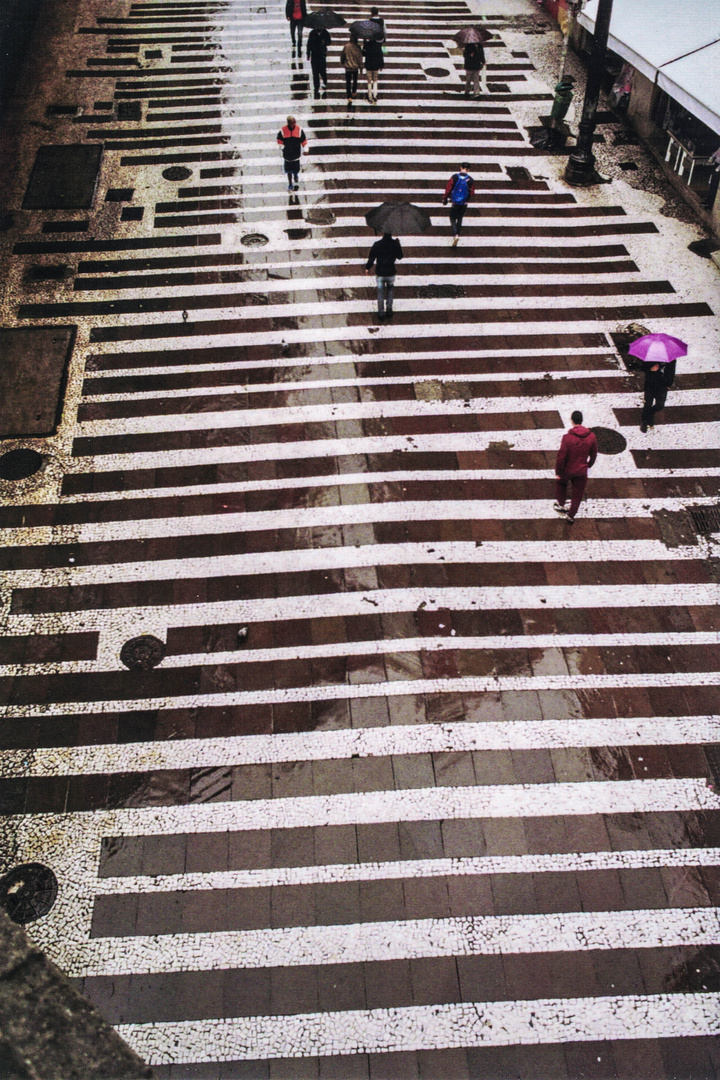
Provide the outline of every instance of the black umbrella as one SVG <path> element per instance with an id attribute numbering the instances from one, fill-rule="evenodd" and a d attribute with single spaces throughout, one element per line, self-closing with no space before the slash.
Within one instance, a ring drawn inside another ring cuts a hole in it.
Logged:
<path id="1" fill-rule="evenodd" d="M 345 26 L 346 22 L 343 17 L 331 9 L 324 9 L 309 13 L 303 21 L 303 25 L 308 28 L 315 29 L 324 29 L 328 30 Z"/>
<path id="2" fill-rule="evenodd" d="M 354 22 L 350 26 L 350 32 L 355 36 L 359 38 L 380 41 L 384 40 L 384 31 L 383 27 L 379 25 L 377 21 L 369 19 Z"/>
<path id="3" fill-rule="evenodd" d="M 396 235 L 424 234 L 431 228 L 431 218 L 425 210 L 408 202 L 384 203 L 368 212 L 365 216 L 366 223 L 378 232 L 389 233 Z"/>
<path id="4" fill-rule="evenodd" d="M 461 29 L 453 36 L 453 40 L 459 45 L 463 46 L 469 44 L 484 44 L 491 40 L 493 35 L 482 27 L 472 26 Z"/>

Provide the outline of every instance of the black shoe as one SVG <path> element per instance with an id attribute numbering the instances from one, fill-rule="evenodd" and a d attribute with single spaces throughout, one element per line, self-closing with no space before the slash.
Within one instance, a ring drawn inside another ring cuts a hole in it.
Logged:
<path id="1" fill-rule="evenodd" d="M 386 313 L 386 318 L 389 319 L 393 317 L 393 311 L 392 309 L 388 309 Z"/>
<path id="2" fill-rule="evenodd" d="M 640 431 L 643 433 L 647 433 L 647 425 L 644 423 L 640 425 Z"/>

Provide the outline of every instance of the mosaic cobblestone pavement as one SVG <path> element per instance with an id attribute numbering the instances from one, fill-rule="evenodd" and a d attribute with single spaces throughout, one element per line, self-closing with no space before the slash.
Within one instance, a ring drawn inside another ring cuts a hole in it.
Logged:
<path id="1" fill-rule="evenodd" d="M 34 860 L 55 870 L 59 899 L 29 930 L 163 1078 L 627 1078 L 712 1080 L 720 1075 L 718 658 L 720 413 L 717 271 L 685 247 L 698 234 L 619 181 L 584 193 L 561 182 L 563 162 L 530 146 L 526 118 L 549 110 L 550 93 L 523 47 L 533 23 L 494 6 L 487 81 L 479 103 L 462 98 L 452 34 L 473 18 L 464 0 L 388 0 L 388 54 L 377 105 L 346 107 L 338 31 L 333 32 L 328 97 L 313 98 L 307 64 L 293 56 L 280 0 L 121 0 L 60 7 L 51 48 L 36 60 L 37 91 L 11 135 L 10 190 L 17 209 L 5 235 L 5 326 L 76 326 L 63 418 L 40 474 L 2 483 L 2 677 L 3 869 Z M 363 264 L 371 241 L 365 211 L 398 192 L 431 211 L 428 235 L 404 238 L 393 322 L 378 324 Z M 691 344 L 657 429 L 639 433 L 639 376 L 625 367 L 612 334 L 632 320 L 681 336 Z M 92 211 L 22 209 L 36 147 L 56 143 L 104 145 L 99 184 Z M 554 449 L 577 406 L 590 424 L 622 434 L 626 448 L 600 456 L 573 528 L 552 511 Z M 299 192 L 287 195 L 274 136 L 288 111 L 295 111 L 310 140 Z M 460 245 L 452 250 L 441 191 L 463 157 L 478 182 Z M 124 643 L 143 634 L 157 638 L 156 667 L 128 670 L 119 657 Z M 348 20 L 368 14 L 362 3 L 337 3 Z"/>

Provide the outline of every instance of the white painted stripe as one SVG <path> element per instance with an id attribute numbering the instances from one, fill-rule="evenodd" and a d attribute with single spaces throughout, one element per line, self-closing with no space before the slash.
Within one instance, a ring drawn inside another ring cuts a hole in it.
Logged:
<path id="1" fill-rule="evenodd" d="M 620 869 L 716 866 L 720 863 L 720 848 L 684 848 L 673 850 L 655 850 L 633 849 L 623 851 L 538 854 L 514 856 L 493 856 L 415 860 L 391 862 L 305 866 L 238 871 L 224 871 L 151 876 L 127 876 L 100 878 L 95 889 L 96 895 L 115 895 L 297 886 L 350 882 L 417 879 L 504 874 L 571 873 Z"/>
<path id="2" fill-rule="evenodd" d="M 339 505 L 303 507 L 263 511 L 148 519 L 5 529 L 2 535 L 6 545 L 57 543 L 85 543 L 169 536 L 183 536 L 248 532 L 276 529 L 304 529 L 381 522 L 468 520 L 558 520 L 551 501 L 552 483 L 548 476 L 548 499 L 502 500 L 477 499 L 428 501 L 420 500 L 376 503 L 365 501 Z M 657 510 L 684 511 L 689 506 L 715 506 L 715 497 L 676 498 L 668 496 L 663 498 L 611 499 L 594 499 L 583 505 L 582 513 L 594 519 L 619 518 L 650 518 Z M 418 450 L 417 440 L 413 437 L 405 442 L 405 449 Z M 464 450 L 469 451 L 471 447 L 466 439 Z"/>
<path id="3" fill-rule="evenodd" d="M 720 809 L 720 797 L 701 779 L 620 780 L 408 789 L 169 806 L 154 806 L 57 814 L 41 813 L 7 819 L 17 829 L 18 845 L 44 839 L 51 866 L 53 862 L 52 850 L 58 835 L 72 836 L 73 830 L 83 837 L 83 844 L 90 837 L 260 830 L 318 826 L 473 818 L 511 818 L 681 811 Z"/>
<path id="4" fill-rule="evenodd" d="M 477 564 L 599 562 L 702 561 L 713 555 L 714 547 L 706 538 L 698 537 L 698 544 L 669 548 L 659 540 L 566 541 L 551 548 L 545 541 L 484 541 L 480 544 L 465 541 L 426 543 L 369 544 L 359 546 L 297 549 L 234 555 L 51 568 L 38 570 L 0 570 L 0 582 L 11 588 L 70 586 L 199 577 L 205 578 L 232 575 L 260 575 L 330 569 L 419 564 L 470 565 Z M 357 473 L 351 483 L 371 483 L 373 479 Z M 327 478 L 335 485 L 339 477 Z"/>
<path id="5" fill-rule="evenodd" d="M 238 648 L 238 650 L 169 655 L 161 662 L 164 668 L 182 668 L 207 665 L 244 664 L 303 659 L 323 659 L 333 656 L 382 656 L 417 652 L 514 649 L 553 651 L 553 664 L 567 665 L 557 651 L 564 649 L 583 650 L 589 648 L 608 647 L 627 648 L 658 645 L 662 647 L 715 645 L 720 643 L 720 631 L 610 634 L 527 635 L 519 636 L 459 637 L 452 629 L 449 637 L 395 638 L 371 641 L 346 642 L 261 649 Z M 125 670 L 113 648 L 101 643 L 95 660 L 0 665 L 0 676 L 54 674 L 74 674 Z M 537 660 L 538 669 L 542 669 L 548 657 L 544 655 Z M 13 637 L 6 629 L 5 637 Z"/>
<path id="6" fill-rule="evenodd" d="M 558 913 L 409 920 L 206 933 L 94 938 L 82 944 L 72 943 L 67 952 L 60 941 L 51 956 L 69 977 L 82 977 L 316 965 L 371 962 L 464 956 L 520 954 L 715 945 L 720 943 L 720 909 L 703 907 L 616 911 L 566 912 Z"/>
<path id="7" fill-rule="evenodd" d="M 473 677 L 308 686 L 242 692 L 197 694 L 129 699 L 67 702 L 1 706 L 0 715 L 8 719 L 54 715 L 127 712 L 155 709 L 180 709 L 337 700 L 356 700 L 376 697 L 455 693 L 476 693 L 520 691 L 568 691 L 652 687 L 720 686 L 720 672 L 692 671 L 693 672 L 567 675 L 505 676 Z"/>
<path id="8" fill-rule="evenodd" d="M 0 751 L 0 775 L 32 777 L 249 765 L 299 761 L 317 761 L 428 753 L 438 754 L 509 749 L 547 749 L 603 746 L 697 745 L 715 742 L 720 736 L 720 716 L 704 716 L 633 718 L 571 719 L 447 723 L 229 737 L 9 750 Z"/>
<path id="9" fill-rule="evenodd" d="M 604 607 L 715 606 L 720 598 L 720 585 L 683 583 L 675 585 L 554 586 L 367 590 L 363 592 L 342 593 L 181 605 L 166 605 L 54 612 L 43 615 L 6 615 L 6 632 L 15 635 L 99 630 L 110 633 L 118 641 L 114 653 L 133 632 L 159 632 L 164 638 L 166 627 L 219 623 L 274 621 L 295 618 L 334 617 L 373 613 L 378 614 L 420 610 L 500 610 Z M 409 684 L 394 682 L 392 693 L 449 692 L 465 685 L 468 690 L 524 688 L 527 681 L 502 678 L 471 681 L 433 680 Z M 602 679 L 612 680 L 606 685 L 625 685 L 621 676 L 598 676 L 577 676 L 591 686 L 603 685 Z M 380 688 L 375 691 L 355 686 L 351 691 L 352 696 L 390 692 Z M 654 680 L 665 678 L 670 686 L 672 676 L 651 676 L 647 685 L 660 685 Z M 530 680 L 533 689 L 542 689 L 548 679 Z M 347 693 L 347 687 L 332 688 L 331 697 Z M 697 676 L 693 673 L 685 675 L 683 685 L 690 685 Z M 220 703 L 222 696 L 209 696 L 213 702 Z M 329 688 L 318 688 L 318 695 Z M 406 684 L 414 689 L 401 690 Z"/>
<path id="10" fill-rule="evenodd" d="M 710 1036 L 720 1034 L 720 993 L 675 994 L 479 1002 L 354 1011 L 118 1025 L 118 1033 L 150 1064 L 335 1056 L 469 1047 L 523 1045 Z"/>
<path id="11" fill-rule="evenodd" d="M 119 502 L 136 499 L 146 499 L 229 493 L 244 491 L 267 491 L 321 487 L 343 487 L 359 483 L 400 483 L 404 481 L 525 480 L 547 479 L 547 468 L 527 469 L 514 468 L 510 465 L 507 469 L 464 470 L 450 471 L 402 471 L 383 473 L 336 474 L 253 481 L 222 482 L 179 486 L 159 486 L 148 489 L 130 489 L 89 492 L 76 495 L 61 495 L 57 501 L 61 504 L 104 502 Z M 720 477 L 720 468 L 646 468 L 633 462 L 624 454 L 598 460 L 593 468 L 592 479 L 612 479 L 636 476 L 641 471 L 643 478 L 698 477 Z"/>
<path id="12" fill-rule="evenodd" d="M 322 458 L 356 454 L 365 455 L 395 451 L 450 452 L 484 451 L 494 442 L 508 441 L 510 450 L 556 451 L 559 441 L 559 432 L 555 429 L 538 429 L 522 431 L 497 429 L 492 431 L 460 434 L 419 434 L 411 436 L 359 436 L 353 433 L 343 438 L 282 443 L 271 442 L 254 445 L 243 444 L 195 449 L 103 454 L 74 458 L 79 471 L 110 471 L 193 466 L 203 464 L 256 461 L 276 461 L 300 458 Z M 628 442 L 628 452 L 637 449 L 697 450 L 698 427 L 688 424 L 666 424 L 645 435 L 641 435 L 637 428 L 619 427 Z M 720 425 L 702 424 L 703 436 L 709 446 L 720 444 Z"/>

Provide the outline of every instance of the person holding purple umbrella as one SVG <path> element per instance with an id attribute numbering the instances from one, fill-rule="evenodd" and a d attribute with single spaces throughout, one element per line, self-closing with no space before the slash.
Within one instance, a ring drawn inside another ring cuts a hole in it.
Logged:
<path id="1" fill-rule="evenodd" d="M 654 427 L 655 414 L 664 407 L 668 390 L 674 383 L 676 359 L 687 354 L 687 345 L 679 339 L 663 333 L 654 333 L 645 335 L 633 342 L 629 349 L 629 353 L 642 359 L 645 365 L 644 380 L 644 399 L 640 427 L 641 432 L 645 433 Z"/>

